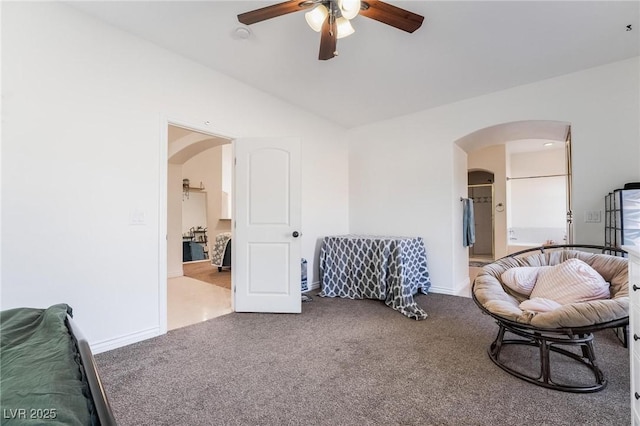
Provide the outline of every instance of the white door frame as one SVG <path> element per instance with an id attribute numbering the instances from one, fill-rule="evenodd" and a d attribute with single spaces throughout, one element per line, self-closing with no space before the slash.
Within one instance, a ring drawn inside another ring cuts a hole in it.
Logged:
<path id="1" fill-rule="evenodd" d="M 164 116 L 160 119 L 159 176 L 159 208 L 158 227 L 159 259 L 158 282 L 158 309 L 159 335 L 167 334 L 167 282 L 168 278 L 167 265 L 167 232 L 168 220 L 167 216 L 168 206 L 167 194 L 168 188 L 168 126 L 173 125 L 216 137 L 224 138 L 233 141 L 236 137 L 221 134 L 224 132 L 217 133 L 217 129 L 209 127 L 209 122 L 198 124 Z M 235 175 L 235 168 L 233 168 L 232 175 Z M 232 211 L 232 223 L 234 223 L 233 218 L 234 214 Z M 235 176 L 233 176 L 231 181 L 235 180 Z M 233 281 L 231 290 L 233 291 Z"/>
<path id="2" fill-rule="evenodd" d="M 567 223 L 567 231 L 565 244 L 574 244 L 574 225 L 573 202 L 573 185 L 572 178 L 573 174 L 572 165 L 572 149 L 571 126 L 569 124 L 565 144 L 566 180 L 566 187 L 567 217 L 566 215 Z"/>

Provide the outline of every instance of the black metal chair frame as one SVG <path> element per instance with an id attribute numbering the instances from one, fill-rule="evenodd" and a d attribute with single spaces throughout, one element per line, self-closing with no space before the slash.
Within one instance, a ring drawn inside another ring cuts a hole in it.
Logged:
<path id="1" fill-rule="evenodd" d="M 472 297 L 474 301 L 482 311 L 495 319 L 499 327 L 497 336 L 488 349 L 488 355 L 494 363 L 509 374 L 536 385 L 561 391 L 576 393 L 590 393 L 599 391 L 605 388 L 607 384 L 607 380 L 603 372 L 597 365 L 593 342 L 593 332 L 606 329 L 624 327 L 625 331 L 629 323 L 628 316 L 614 321 L 581 327 L 545 329 L 515 322 L 502 317 L 487 310 L 477 299 L 472 290 Z M 594 375 L 593 384 L 585 385 L 573 385 L 556 383 L 552 380 L 550 356 L 551 351 L 585 365 Z M 502 349 L 509 345 L 525 345 L 539 348 L 540 368 L 538 375 L 530 375 L 504 364 L 500 357 Z M 601 254 L 610 254 L 614 252 L 621 254 L 626 254 L 624 250 L 616 248 L 590 245 L 552 245 L 523 250 L 504 257 L 502 259 L 537 251 L 543 252 L 548 249 L 592 249 L 601 250 Z M 581 351 L 581 356 L 559 346 L 579 347 Z M 510 339 L 504 339 L 507 331 L 522 338 Z"/>

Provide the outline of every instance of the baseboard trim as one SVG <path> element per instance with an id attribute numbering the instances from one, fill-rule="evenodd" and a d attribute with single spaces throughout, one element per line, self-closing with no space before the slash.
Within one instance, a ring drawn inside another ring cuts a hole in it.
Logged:
<path id="1" fill-rule="evenodd" d="M 454 289 L 446 287 L 431 286 L 428 293 L 433 293 L 450 295 L 457 296 L 466 297 L 470 297 L 470 288 L 469 283 L 471 282 L 467 279 L 461 283 L 460 283 L 458 287 Z"/>
<path id="2" fill-rule="evenodd" d="M 149 329 L 118 337 L 91 344 L 90 345 L 92 352 L 95 354 L 115 349 L 141 341 L 155 337 L 160 335 L 159 327 L 155 327 Z"/>
<path id="3" fill-rule="evenodd" d="M 457 296 L 465 297 L 470 298 L 471 296 L 471 282 L 469 278 L 466 278 L 458 287 Z"/>
<path id="4" fill-rule="evenodd" d="M 429 288 L 428 292 L 430 293 L 434 293 L 450 295 L 458 295 L 456 290 L 447 287 L 443 287 L 433 286 L 433 285 Z"/>
<path id="5" fill-rule="evenodd" d="M 175 278 L 184 276 L 184 273 L 182 269 L 178 270 L 172 271 L 169 271 L 167 274 L 167 278 Z"/>
<path id="6" fill-rule="evenodd" d="M 320 283 L 321 282 L 317 281 L 312 283 L 311 284 L 306 292 L 302 292 L 305 293 L 314 290 L 320 289 Z"/>

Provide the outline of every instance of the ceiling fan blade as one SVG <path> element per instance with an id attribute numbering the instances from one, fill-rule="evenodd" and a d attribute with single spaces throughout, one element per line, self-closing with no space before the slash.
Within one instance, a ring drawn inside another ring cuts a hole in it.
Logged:
<path id="1" fill-rule="evenodd" d="M 363 7 L 359 14 L 389 25 L 407 32 L 412 33 L 419 28 L 422 24 L 424 17 L 414 13 L 378 0 L 366 0 L 362 2 L 369 6 L 367 7 Z"/>
<path id="2" fill-rule="evenodd" d="M 327 60 L 332 58 L 336 56 L 335 52 L 337 47 L 337 29 L 335 21 L 332 17 L 327 17 L 323 23 L 321 33 L 321 38 L 319 54 L 318 60 Z"/>
<path id="3" fill-rule="evenodd" d="M 300 2 L 295 0 L 291 0 L 251 11 L 237 15 L 239 22 L 248 25 L 287 14 L 305 9 L 299 4 Z"/>

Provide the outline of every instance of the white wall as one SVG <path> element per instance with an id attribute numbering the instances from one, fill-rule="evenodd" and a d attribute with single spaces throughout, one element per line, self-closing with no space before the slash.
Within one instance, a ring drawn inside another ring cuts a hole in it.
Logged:
<path id="1" fill-rule="evenodd" d="M 455 293 L 459 295 L 470 296 L 470 292 L 468 290 L 470 287 L 468 263 L 469 255 L 469 248 L 462 246 L 463 236 L 463 231 L 462 222 L 457 224 L 453 223 L 453 228 L 451 234 L 453 243 L 451 247 L 451 258 L 460 260 L 453 263 L 453 273 L 451 283 L 457 283 L 457 288 L 453 289 L 447 286 L 440 285 L 435 289 L 441 292 L 446 292 Z M 467 198 L 468 190 L 468 180 L 466 174 L 458 174 L 454 176 L 452 183 L 452 192 L 453 196 L 451 202 L 452 211 L 455 216 L 462 218 L 463 210 L 463 205 L 459 198 Z M 453 160 L 454 168 L 459 169 L 466 169 L 467 166 L 468 156 L 466 152 L 454 143 L 453 148 Z M 428 264 L 431 272 L 434 270 L 434 255 L 436 260 L 441 256 L 428 253 Z M 434 247 L 431 241 L 428 246 Z"/>
<path id="2" fill-rule="evenodd" d="M 511 158 L 509 177 L 513 178 L 562 174 L 566 174 L 565 150 L 563 148 L 529 152 L 516 152 L 508 154 Z"/>
<path id="3" fill-rule="evenodd" d="M 232 144 L 226 144 L 221 146 L 221 188 L 222 192 L 221 197 L 221 217 L 229 219 L 232 217 L 233 211 L 233 195 L 232 191 L 233 185 L 233 177 L 232 173 L 233 167 L 233 161 Z"/>
<path id="4" fill-rule="evenodd" d="M 203 191 L 190 191 L 189 196 L 184 198 L 182 201 L 182 235 L 189 233 L 192 228 L 206 228 L 208 223 L 207 218 L 208 207 L 207 209 L 208 200 L 207 193 Z"/>
<path id="5" fill-rule="evenodd" d="M 182 177 L 190 179 L 191 186 L 197 187 L 202 183 L 205 189 L 207 200 L 207 226 L 209 230 L 208 236 L 211 241 L 217 233 L 230 231 L 231 224 L 229 220 L 220 221 L 221 211 L 222 171 L 222 146 L 217 146 L 206 150 L 193 157 L 184 163 L 182 169 Z"/>
<path id="6" fill-rule="evenodd" d="M 570 123 L 572 127 L 574 208 L 576 218 L 584 218 L 584 211 L 602 209 L 605 194 L 627 182 L 640 180 L 639 61 L 637 57 L 631 59 L 455 103 L 351 130 L 349 154 L 350 158 L 349 208 L 351 232 L 419 235 L 425 239 L 434 291 L 458 293 L 465 283 L 459 272 L 466 261 L 464 254 L 458 232 L 461 222 L 461 210 L 458 206 L 461 194 L 454 191 L 467 172 L 453 146 L 456 140 L 479 129 L 503 123 L 525 120 L 556 120 Z M 578 220 L 575 227 L 576 243 L 603 243 L 603 224 L 587 224 Z"/>
<path id="7" fill-rule="evenodd" d="M 509 180 L 510 195 L 507 205 L 511 218 L 508 228 L 513 228 L 514 232 L 511 237 L 518 238 L 512 242 L 520 244 L 524 242 L 541 244 L 551 240 L 558 244 L 564 243 L 563 238 L 566 234 L 566 214 L 567 208 L 566 177 L 558 176 L 566 174 L 565 149 L 555 149 L 543 151 L 518 153 L 510 153 L 511 163 L 510 178 L 527 178 Z M 553 176 L 541 178 L 529 178 L 533 176 Z"/>
<path id="8" fill-rule="evenodd" d="M 275 98 L 98 21 L 60 3 L 3 2 L 2 7 L 2 106 L 3 110 L 2 195 L 2 309 L 20 306 L 42 307 L 61 302 L 70 303 L 91 344 L 100 351 L 155 335 L 160 331 L 159 316 L 160 257 L 159 248 L 166 231 L 158 228 L 167 205 L 161 205 L 160 180 L 167 163 L 161 164 L 161 142 L 167 119 L 203 126 L 209 120 L 211 132 L 229 137 L 294 136 L 301 137 L 302 167 L 302 253 L 310 262 L 311 281 L 317 281 L 317 249 L 321 236 L 348 231 L 347 151 L 343 129 Z M 131 225 L 131 215 L 144 216 L 144 225 Z"/>
<path id="9" fill-rule="evenodd" d="M 460 196 L 466 197 L 466 190 L 454 194 L 454 190 L 460 188 L 460 182 L 466 182 L 466 175 L 454 178 L 452 171 L 454 160 L 461 165 L 463 156 L 453 144 L 436 143 L 439 137 L 437 129 L 426 122 L 414 121 L 413 116 L 408 116 L 351 130 L 349 150 L 349 189 L 350 232 L 360 234 L 419 236 L 424 238 L 432 284 L 431 291 L 455 294 L 465 285 L 464 281 L 454 285 L 452 278 L 456 276 L 452 260 L 465 258 L 467 250 L 462 248 L 461 215 Z M 453 220 L 459 210 L 460 220 Z"/>

